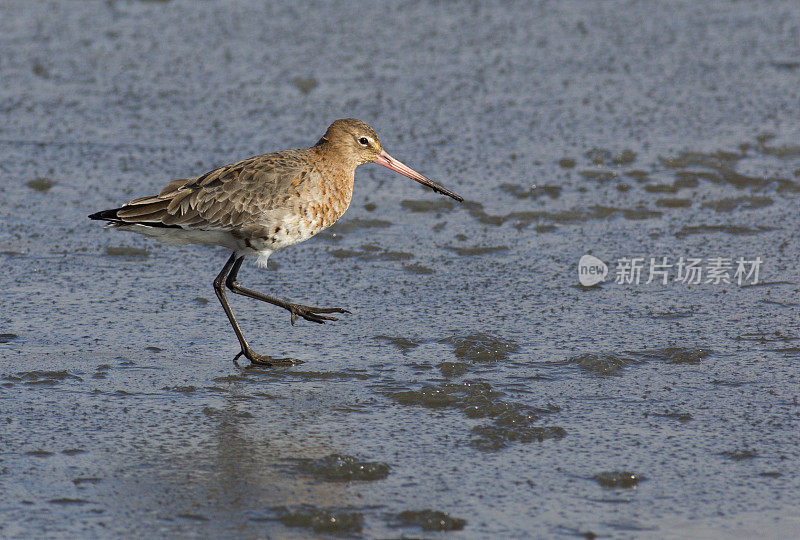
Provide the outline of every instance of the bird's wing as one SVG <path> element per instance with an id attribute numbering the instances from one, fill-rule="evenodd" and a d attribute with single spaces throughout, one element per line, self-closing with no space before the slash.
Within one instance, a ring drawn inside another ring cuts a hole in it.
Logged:
<path id="1" fill-rule="evenodd" d="M 303 154 L 306 150 L 294 150 L 257 156 L 213 170 L 194 179 L 181 179 L 172 181 L 156 196 L 135 199 L 115 211 L 114 217 L 121 224 L 133 223 L 146 225 L 203 229 L 219 229 L 234 230 L 253 223 L 269 220 L 271 214 L 279 215 L 288 211 L 291 200 L 296 200 L 302 185 L 310 178 L 317 175 Z"/>

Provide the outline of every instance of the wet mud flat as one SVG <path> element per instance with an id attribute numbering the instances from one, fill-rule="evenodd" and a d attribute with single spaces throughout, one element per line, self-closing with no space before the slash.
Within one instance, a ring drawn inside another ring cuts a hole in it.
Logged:
<path id="1" fill-rule="evenodd" d="M 457 10 L 433 4 L 311 6 L 172 2 L 42 3 L 0 6 L 0 286 L 0 536 L 459 537 L 574 537 L 789 536 L 797 527 L 800 273 L 797 266 L 800 186 L 800 141 L 797 80 L 800 70 L 800 9 L 789 1 L 760 5 L 621 3 L 470 3 Z M 242 284 L 303 303 L 346 307 L 353 312 L 331 325 L 290 324 L 286 312 L 237 298 L 231 302 L 256 350 L 303 361 L 297 366 L 261 370 L 235 367 L 236 342 L 210 286 L 228 254 L 203 247 L 171 247 L 93 226 L 86 214 L 160 189 L 166 182 L 261 152 L 311 144 L 332 119 L 349 115 L 373 124 L 389 152 L 466 197 L 462 206 L 367 165 L 358 171 L 352 207 L 337 225 L 319 237 L 273 256 L 269 269 L 242 268 Z M 615 283 L 620 259 L 762 258 L 758 282 L 705 283 L 663 282 Z M 589 288 L 577 283 L 577 262 L 588 253 L 610 265 L 606 282 Z"/>

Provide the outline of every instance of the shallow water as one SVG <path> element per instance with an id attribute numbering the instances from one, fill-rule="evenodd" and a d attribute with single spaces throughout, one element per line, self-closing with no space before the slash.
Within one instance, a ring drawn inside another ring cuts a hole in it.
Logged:
<path id="1" fill-rule="evenodd" d="M 323 536 L 581 537 L 788 536 L 799 527 L 798 381 L 800 289 L 797 263 L 800 185 L 800 10 L 794 2 L 755 4 L 560 3 L 370 4 L 351 2 L 329 7 L 174 1 L 0 3 L 0 286 L 0 536 L 173 536 L 312 537 Z M 238 347 L 210 284 L 229 254 L 205 247 L 169 247 L 134 235 L 105 230 L 85 215 L 159 190 L 164 183 L 257 153 L 312 144 L 334 118 L 358 116 L 375 127 L 389 152 L 465 197 L 461 206 L 376 166 L 360 167 L 351 209 L 330 232 L 272 257 L 269 270 L 242 269 L 241 283 L 300 302 L 351 309 L 333 324 L 289 323 L 289 314 L 236 296 L 231 302 L 255 350 L 302 361 L 298 366 L 243 370 L 231 361 Z M 615 283 L 615 260 L 634 257 L 763 258 L 759 283 Z M 578 259 L 587 252 L 612 265 L 605 283 L 588 288 L 577 283 Z"/>

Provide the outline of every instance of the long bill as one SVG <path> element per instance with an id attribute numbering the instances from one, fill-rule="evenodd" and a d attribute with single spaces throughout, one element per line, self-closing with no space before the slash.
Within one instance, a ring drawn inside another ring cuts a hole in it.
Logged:
<path id="1" fill-rule="evenodd" d="M 397 172 L 433 189 L 434 191 L 450 197 L 460 202 L 463 202 L 463 198 L 455 193 L 432 181 L 401 162 L 393 158 L 385 151 L 381 150 L 380 154 L 374 158 L 374 162 Z"/>

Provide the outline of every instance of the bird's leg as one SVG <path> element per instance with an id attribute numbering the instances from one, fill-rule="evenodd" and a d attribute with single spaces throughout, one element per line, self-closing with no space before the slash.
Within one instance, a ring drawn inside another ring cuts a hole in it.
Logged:
<path id="1" fill-rule="evenodd" d="M 265 365 L 274 365 L 277 363 L 286 363 L 286 361 L 276 360 L 269 357 L 256 354 L 248 344 L 228 303 L 225 290 L 223 284 L 232 267 L 238 268 L 237 264 L 241 265 L 242 257 L 237 258 L 235 251 L 225 264 L 223 268 L 213 282 L 215 292 L 220 302 L 239 341 L 242 351 L 234 358 L 234 362 L 242 354 L 254 364 Z"/>
<path id="2" fill-rule="evenodd" d="M 226 286 L 233 292 L 245 296 L 272 304 L 287 310 L 291 315 L 291 324 L 294 325 L 297 315 L 309 321 L 322 324 L 327 320 L 336 321 L 337 318 L 321 314 L 330 313 L 351 313 L 344 308 L 322 308 L 291 303 L 272 297 L 257 292 L 240 286 L 237 280 L 237 275 L 243 261 L 242 257 L 235 260 L 225 281 Z"/>

